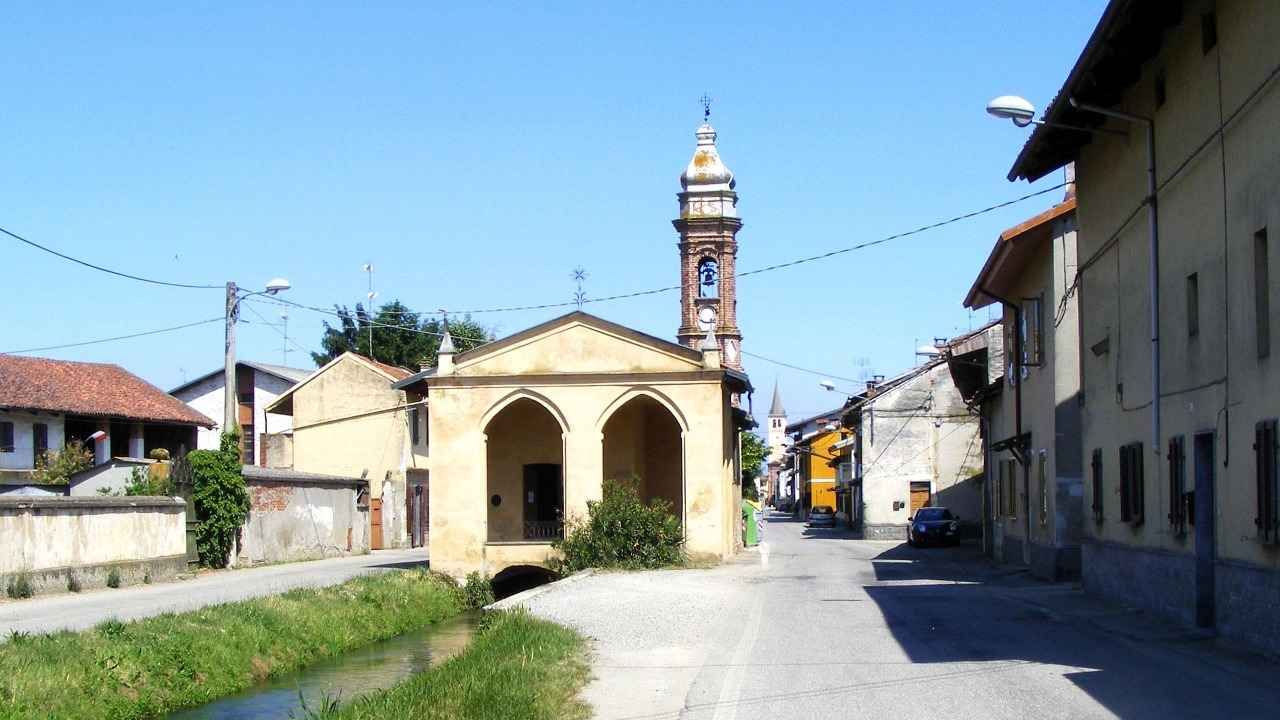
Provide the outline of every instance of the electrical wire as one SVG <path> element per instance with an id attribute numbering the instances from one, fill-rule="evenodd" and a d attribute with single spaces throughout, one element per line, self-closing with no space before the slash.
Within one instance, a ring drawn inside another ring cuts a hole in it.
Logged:
<path id="1" fill-rule="evenodd" d="M 281 305 L 310 311 L 338 318 L 350 317 L 357 314 L 353 312 L 345 316 L 341 312 L 302 304 L 282 299 L 277 297 L 270 300 L 262 299 L 249 300 L 245 302 Z M 365 314 L 367 326 L 387 328 L 438 337 L 443 337 L 444 333 L 429 331 L 407 325 L 400 325 L 376 322 L 372 319 L 372 315 L 366 312 Z M 451 332 L 450 337 L 476 343 L 471 349 L 495 341 L 490 338 L 477 338 L 470 336 L 456 334 Z"/>
<path id="2" fill-rule="evenodd" d="M 226 319 L 222 316 L 171 327 L 94 340 L 17 350 L 6 351 L 0 354 L 19 354 L 84 346 L 159 334 L 216 322 L 222 322 Z"/>
<path id="3" fill-rule="evenodd" d="M 77 264 L 109 274 L 146 283 L 164 286 L 194 289 L 223 289 L 224 285 L 207 285 L 180 283 L 154 279 L 117 271 L 82 260 L 52 249 L 28 239 L 0 226 L 0 232 L 26 244 L 48 253 Z"/>
<path id="4" fill-rule="evenodd" d="M 787 363 L 743 350 L 740 354 L 765 361 L 776 365 L 822 377 L 847 382 L 858 383 L 862 381 L 805 368 Z"/>
<path id="5" fill-rule="evenodd" d="M 309 351 L 299 345 L 294 339 L 290 337 L 276 324 L 271 322 L 249 304 L 247 308 L 266 325 L 272 328 L 278 334 L 295 348 L 298 352 L 308 353 Z"/>

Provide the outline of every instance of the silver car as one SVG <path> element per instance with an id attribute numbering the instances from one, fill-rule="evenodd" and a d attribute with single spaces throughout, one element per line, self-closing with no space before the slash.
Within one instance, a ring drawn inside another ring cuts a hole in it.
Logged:
<path id="1" fill-rule="evenodd" d="M 822 505 L 812 507 L 809 513 L 808 525 L 812 527 L 835 527 L 835 513 L 833 507 Z"/>

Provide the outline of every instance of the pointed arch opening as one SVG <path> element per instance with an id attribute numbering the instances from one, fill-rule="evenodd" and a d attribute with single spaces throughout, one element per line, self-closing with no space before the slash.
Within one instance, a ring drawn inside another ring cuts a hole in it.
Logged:
<path id="1" fill-rule="evenodd" d="M 676 416 L 662 403 L 648 394 L 637 394 L 615 409 L 604 424 L 602 438 L 603 464 L 603 480 L 634 481 L 641 498 L 645 503 L 658 498 L 670 504 L 671 512 L 683 522 L 684 492 L 684 454 L 682 428 Z"/>
<path id="2" fill-rule="evenodd" d="M 529 397 L 519 397 L 502 407 L 485 424 L 488 528 L 488 542 L 550 542 L 562 536 L 565 495 L 563 465 L 564 461 L 563 428 L 558 418 L 543 404 Z"/>

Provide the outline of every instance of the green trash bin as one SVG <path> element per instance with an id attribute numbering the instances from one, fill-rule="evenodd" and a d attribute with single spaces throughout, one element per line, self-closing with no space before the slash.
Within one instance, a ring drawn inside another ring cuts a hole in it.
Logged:
<path id="1" fill-rule="evenodd" d="M 759 541 L 758 536 L 758 525 L 756 519 L 756 512 L 755 508 L 749 501 L 744 498 L 741 503 L 743 530 L 743 538 L 745 547 L 753 547 L 757 545 Z"/>

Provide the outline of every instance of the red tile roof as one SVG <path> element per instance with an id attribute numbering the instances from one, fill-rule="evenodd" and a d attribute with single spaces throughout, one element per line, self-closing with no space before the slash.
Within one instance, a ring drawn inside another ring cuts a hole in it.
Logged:
<path id="1" fill-rule="evenodd" d="M 56 360 L 44 358 L 0 355 L 0 408 L 39 410 L 99 417 L 115 417 L 139 421 L 187 424 L 214 427 L 214 421 L 158 388 L 116 365 Z"/>
<path id="2" fill-rule="evenodd" d="M 380 369 L 387 374 L 392 376 L 397 381 L 402 380 L 414 374 L 413 371 L 407 369 L 377 361 L 367 356 L 356 355 L 366 362 Z"/>

